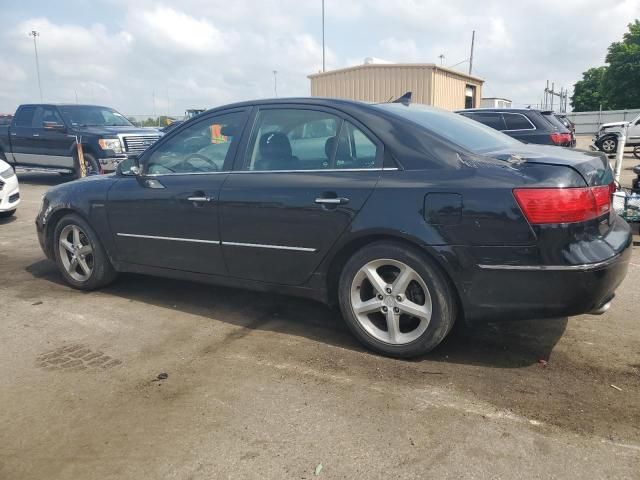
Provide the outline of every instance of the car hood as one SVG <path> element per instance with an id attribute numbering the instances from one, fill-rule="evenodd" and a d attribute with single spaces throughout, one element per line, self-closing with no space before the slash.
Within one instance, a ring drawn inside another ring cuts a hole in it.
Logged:
<path id="1" fill-rule="evenodd" d="M 600 128 L 619 127 L 621 127 L 629 124 L 630 122 L 623 121 L 621 122 L 611 122 L 602 124 Z"/>
<path id="2" fill-rule="evenodd" d="M 529 144 L 522 145 L 488 153 L 487 156 L 516 163 L 521 162 L 561 166 L 567 166 L 579 172 L 589 186 L 608 184 L 611 180 L 611 169 L 605 155 L 601 152 L 595 152 L 552 146 Z"/>
<path id="3" fill-rule="evenodd" d="M 160 136 L 161 132 L 157 129 L 153 128 L 143 128 L 132 126 L 88 126 L 84 127 L 77 127 L 78 134 L 97 135 L 95 136 L 104 135 L 156 135 Z"/>

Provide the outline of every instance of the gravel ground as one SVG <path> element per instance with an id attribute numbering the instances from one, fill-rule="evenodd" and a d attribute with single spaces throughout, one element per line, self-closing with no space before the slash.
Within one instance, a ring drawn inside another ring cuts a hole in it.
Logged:
<path id="1" fill-rule="evenodd" d="M 42 192 L 62 178 L 50 175 L 21 174 L 22 203 L 14 219 L 0 223 L 0 316 L 2 331 L 0 354 L 0 479 L 108 479 L 317 478 L 467 478 L 640 478 L 640 288 L 640 252 L 636 246 L 629 272 L 611 309 L 603 315 L 484 325 L 473 329 L 458 327 L 432 355 L 412 361 L 393 360 L 365 352 L 347 331 L 339 315 L 319 304 L 300 299 L 131 275 L 122 275 L 117 283 L 99 292 L 83 293 L 69 289 L 39 248 L 33 222 Z"/>

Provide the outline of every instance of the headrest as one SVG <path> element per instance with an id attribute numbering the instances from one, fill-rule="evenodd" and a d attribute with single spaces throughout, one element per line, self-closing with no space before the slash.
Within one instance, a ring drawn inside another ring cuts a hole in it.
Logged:
<path id="1" fill-rule="evenodd" d="M 259 149 L 262 159 L 284 159 L 292 157 L 292 149 L 288 138 L 284 133 L 278 132 L 272 132 L 261 135 L 259 145 Z"/>

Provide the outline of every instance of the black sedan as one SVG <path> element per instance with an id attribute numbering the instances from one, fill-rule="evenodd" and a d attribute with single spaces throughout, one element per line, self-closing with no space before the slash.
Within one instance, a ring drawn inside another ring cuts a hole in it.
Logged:
<path id="1" fill-rule="evenodd" d="M 399 103 L 369 104 L 339 100 L 308 98 L 245 102 L 213 109 L 178 126 L 136 159 L 123 162 L 115 175 L 93 177 L 57 186 L 47 191 L 36 224 L 44 254 L 56 262 L 63 277 L 74 288 L 91 291 L 113 281 L 118 272 L 135 272 L 308 297 L 330 304 L 338 304 L 350 329 L 367 347 L 391 356 L 408 357 L 426 353 L 440 343 L 456 322 L 565 316 L 606 310 L 627 270 L 632 245 L 629 226 L 611 210 L 612 172 L 603 154 L 528 145 L 462 116 L 429 107 Z"/>

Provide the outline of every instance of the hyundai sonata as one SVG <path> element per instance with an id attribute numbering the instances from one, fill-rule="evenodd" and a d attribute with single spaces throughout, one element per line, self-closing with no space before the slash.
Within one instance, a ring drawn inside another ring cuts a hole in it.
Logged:
<path id="1" fill-rule="evenodd" d="M 370 104 L 332 99 L 305 98 L 253 101 L 216 108 L 191 119 L 164 136 L 137 159 L 123 162 L 115 175 L 93 177 L 54 187 L 46 193 L 36 224 L 42 248 L 70 286 L 87 291 L 110 283 L 118 272 L 135 272 L 308 297 L 339 306 L 350 329 L 367 347 L 387 355 L 406 357 L 427 353 L 442 341 L 457 320 L 467 321 L 553 317 L 604 311 L 627 272 L 632 237 L 628 225 L 611 210 L 612 170 L 602 154 L 525 144 L 463 116 L 428 107 L 403 103 Z"/>

